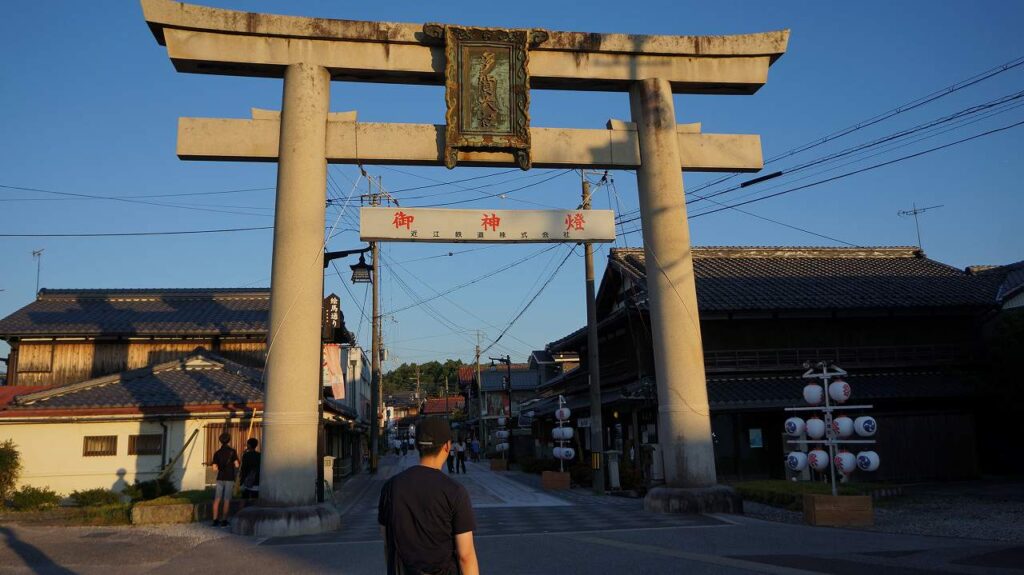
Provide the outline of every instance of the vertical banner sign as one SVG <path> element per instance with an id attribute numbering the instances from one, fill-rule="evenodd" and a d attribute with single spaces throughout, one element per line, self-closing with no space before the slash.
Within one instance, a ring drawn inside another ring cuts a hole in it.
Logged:
<path id="1" fill-rule="evenodd" d="M 322 341 L 327 342 L 337 343 L 342 323 L 342 316 L 340 308 L 340 297 L 332 293 L 324 299 L 323 304 Z"/>
<path id="2" fill-rule="evenodd" d="M 345 382 L 341 359 L 341 346 L 338 344 L 325 344 L 323 347 L 323 352 L 322 356 L 323 360 L 322 368 L 323 372 L 323 386 L 331 388 L 335 399 L 344 400 L 346 395 L 345 390 Z"/>
<path id="3" fill-rule="evenodd" d="M 360 238 L 364 241 L 374 241 L 512 243 L 611 242 L 615 240 L 614 212 L 610 210 L 474 210 L 419 208 L 395 207 L 364 207 L 360 209 Z"/>
<path id="4" fill-rule="evenodd" d="M 519 168 L 526 170 L 531 167 L 529 119 L 529 100 L 528 47 L 548 40 L 548 33 L 542 30 L 514 30 L 490 28 L 472 28 L 434 24 L 425 24 L 424 34 L 435 41 L 443 39 L 445 44 L 446 116 L 445 165 L 450 169 L 455 168 L 460 150 L 511 152 Z"/>

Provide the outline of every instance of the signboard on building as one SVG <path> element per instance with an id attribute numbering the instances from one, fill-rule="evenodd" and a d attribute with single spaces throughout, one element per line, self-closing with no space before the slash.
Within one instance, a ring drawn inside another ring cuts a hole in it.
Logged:
<path id="1" fill-rule="evenodd" d="M 340 306 L 340 299 L 336 294 L 331 294 L 323 300 L 322 341 L 333 343 L 339 343 L 343 341 L 344 334 L 342 328 L 343 321 Z"/>
<path id="2" fill-rule="evenodd" d="M 489 210 L 463 209 L 406 208 L 397 207 L 363 207 L 360 211 L 360 238 L 364 241 L 376 241 L 510 243 L 611 242 L 615 240 L 614 212 L 610 210 Z"/>

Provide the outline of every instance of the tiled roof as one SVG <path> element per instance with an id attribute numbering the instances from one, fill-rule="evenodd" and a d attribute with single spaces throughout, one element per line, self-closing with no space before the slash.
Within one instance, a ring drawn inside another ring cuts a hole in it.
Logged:
<path id="1" fill-rule="evenodd" d="M 122 408 L 185 408 L 191 406 L 230 406 L 251 405 L 264 401 L 260 372 L 243 366 L 204 351 L 198 351 L 183 359 L 69 385 L 49 388 L 38 392 L 19 395 L 0 416 L 15 416 L 22 410 L 60 410 Z"/>
<path id="2" fill-rule="evenodd" d="M 0 337 L 43 335 L 84 336 L 129 336 L 160 335 L 164 336 L 243 335 L 267 334 L 271 291 L 264 288 L 249 289 L 174 289 L 104 290 L 41 290 L 36 300 L 0 321 Z"/>
<path id="3" fill-rule="evenodd" d="M 433 414 L 444 413 L 464 408 L 464 398 L 461 396 L 451 396 L 448 398 L 430 398 L 426 400 L 422 413 L 426 415 Z"/>
<path id="4" fill-rule="evenodd" d="M 0 408 L 2 408 L 11 402 L 16 396 L 23 395 L 47 389 L 50 386 L 0 386 Z"/>
<path id="5" fill-rule="evenodd" d="M 964 397 L 973 394 L 973 388 L 962 379 L 953 374 L 937 372 L 882 372 L 878 373 L 854 373 L 846 378 L 852 389 L 850 404 L 886 400 L 919 400 Z M 709 404 L 713 410 L 725 410 L 778 408 L 781 417 L 783 407 L 802 407 L 802 389 L 809 382 L 798 375 L 776 377 L 764 376 L 736 378 L 708 378 L 707 385 Z M 638 382 L 623 386 L 605 386 L 602 390 L 602 404 L 608 404 L 623 401 L 633 402 L 642 395 L 642 388 Z M 589 410 L 589 391 L 585 386 L 578 386 L 563 394 L 571 410 Z M 539 399 L 525 408 L 535 410 L 538 415 L 546 415 L 557 409 L 557 396 Z M 630 395 L 632 399 L 626 400 L 624 395 Z"/>
<path id="6" fill-rule="evenodd" d="M 539 383 L 539 371 L 529 370 L 525 364 L 513 364 L 511 373 L 513 390 L 534 390 Z M 504 390 L 504 377 L 508 374 L 504 365 L 498 365 L 493 371 L 488 368 L 482 368 L 481 375 L 482 382 L 481 389 L 484 391 L 497 391 Z"/>
<path id="7" fill-rule="evenodd" d="M 846 378 L 852 390 L 850 403 L 855 404 L 859 402 L 892 399 L 920 399 L 958 397 L 970 395 L 974 388 L 953 374 L 938 372 L 886 372 L 882 373 L 861 373 L 851 374 Z M 809 382 L 798 376 L 778 377 L 710 378 L 707 383 L 709 400 L 712 408 L 775 407 L 802 406 L 802 389 Z"/>
<path id="8" fill-rule="evenodd" d="M 972 274 L 927 258 L 915 247 L 863 248 L 711 247 L 697 247 L 693 250 L 699 309 L 703 311 L 896 308 L 994 305 L 998 283 L 984 274 Z M 642 282 L 646 282 L 645 257 L 643 248 L 612 248 L 609 258 L 612 266 Z"/>

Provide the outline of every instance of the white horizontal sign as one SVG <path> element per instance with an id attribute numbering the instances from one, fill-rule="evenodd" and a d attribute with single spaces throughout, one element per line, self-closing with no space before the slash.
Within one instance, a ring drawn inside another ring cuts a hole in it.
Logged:
<path id="1" fill-rule="evenodd" d="M 360 211 L 360 239 L 366 241 L 463 242 L 497 243 L 610 242 L 615 240 L 614 212 L 610 210 L 490 210 L 466 209 L 404 208 L 397 207 L 363 207 Z"/>

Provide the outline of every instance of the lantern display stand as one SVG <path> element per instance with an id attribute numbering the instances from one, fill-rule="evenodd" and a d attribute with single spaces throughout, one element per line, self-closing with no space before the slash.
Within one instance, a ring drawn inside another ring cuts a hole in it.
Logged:
<path id="1" fill-rule="evenodd" d="M 510 432 L 506 427 L 508 418 L 503 415 L 496 420 L 497 428 L 495 435 L 497 442 L 495 445 L 496 450 L 502 454 L 502 458 L 490 458 L 490 469 L 493 471 L 508 471 L 508 459 Z"/>
<path id="2" fill-rule="evenodd" d="M 839 526 L 870 525 L 874 522 L 871 496 L 839 496 L 837 472 L 845 477 L 857 470 L 867 472 L 876 471 L 879 465 L 879 457 L 875 451 L 862 451 L 854 455 L 845 446 L 872 445 L 877 442 L 872 438 L 877 430 L 877 422 L 871 416 L 861 416 L 853 420 L 842 412 L 872 409 L 873 405 L 844 405 L 853 392 L 844 378 L 848 375 L 846 371 L 832 364 L 821 362 L 812 367 L 806 364 L 807 370 L 802 377 L 809 380 L 817 380 L 821 383 L 809 383 L 804 389 L 804 399 L 811 406 L 784 408 L 788 412 L 812 412 L 823 416 L 804 420 L 798 417 L 790 417 L 785 424 L 786 433 L 799 439 L 789 440 L 788 444 L 808 445 L 813 448 L 809 451 L 792 451 L 787 455 L 786 464 L 788 469 L 799 472 L 809 468 L 822 473 L 828 467 L 832 495 L 805 494 L 803 500 L 805 521 L 810 524 Z"/>
<path id="3" fill-rule="evenodd" d="M 565 405 L 564 396 L 559 395 L 559 408 L 554 412 L 558 427 L 551 430 L 554 441 L 557 445 L 553 450 L 554 457 L 559 460 L 559 471 L 543 471 L 542 476 L 542 487 L 547 490 L 562 490 L 570 488 L 571 476 L 564 468 L 566 461 L 571 461 L 575 456 L 575 449 L 566 446 L 574 436 L 574 428 L 567 424 L 572 412 Z"/>

